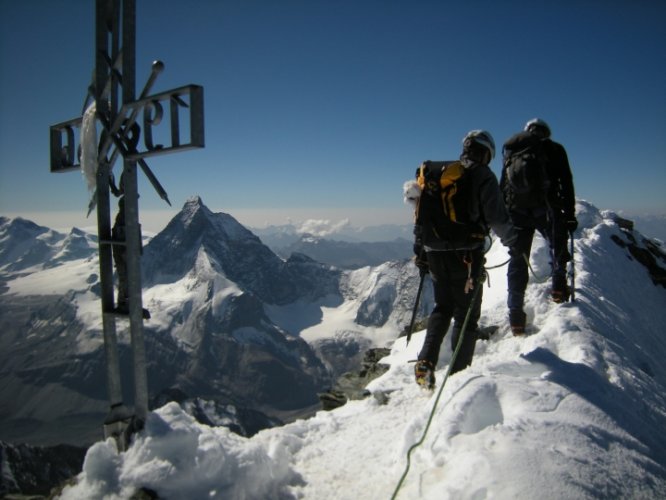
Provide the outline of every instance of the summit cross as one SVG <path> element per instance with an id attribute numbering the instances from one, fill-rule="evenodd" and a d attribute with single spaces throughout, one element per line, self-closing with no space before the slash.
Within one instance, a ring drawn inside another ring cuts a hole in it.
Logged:
<path id="1" fill-rule="evenodd" d="M 106 364 L 109 412 L 104 422 L 104 438 L 114 437 L 122 451 L 127 448 L 131 434 L 142 428 L 148 412 L 148 387 L 143 322 L 150 315 L 142 306 L 141 283 L 141 230 L 139 220 L 137 169 L 141 170 L 162 199 L 170 205 L 167 194 L 145 161 L 147 157 L 204 147 L 203 87 L 192 84 L 149 96 L 155 80 L 165 67 L 159 60 L 153 63 L 149 77 L 137 99 L 135 87 L 136 0 L 96 0 L 96 31 L 94 76 L 85 98 L 81 116 L 50 127 L 50 172 L 57 173 L 81 169 L 87 143 L 74 131 L 84 132 L 84 116 L 94 116 L 93 124 L 101 124 L 101 134 L 94 133 L 94 194 L 90 202 L 88 214 L 96 207 L 97 216 L 103 334 Z M 134 409 L 124 403 L 121 381 L 116 321 L 129 319 L 134 385 Z M 118 212 L 113 227 L 111 223 L 111 193 L 119 197 Z M 122 170 L 118 186 L 113 173 L 113 167 L 118 157 L 122 157 Z M 114 300 L 114 261 L 118 278 L 118 302 Z"/>

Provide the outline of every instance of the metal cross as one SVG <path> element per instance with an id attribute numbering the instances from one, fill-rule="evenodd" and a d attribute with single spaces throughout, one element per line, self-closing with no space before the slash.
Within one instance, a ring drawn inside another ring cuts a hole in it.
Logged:
<path id="1" fill-rule="evenodd" d="M 97 212 L 103 330 L 110 409 L 104 423 L 105 438 L 113 436 L 122 451 L 128 446 L 130 434 L 142 428 L 148 411 L 148 390 L 143 329 L 143 320 L 150 315 L 142 308 L 140 255 L 141 251 L 141 234 L 138 211 L 137 163 L 161 198 L 170 204 L 167 194 L 146 163 L 145 157 L 204 147 L 203 88 L 197 85 L 189 85 L 152 95 L 148 95 L 164 65 L 159 60 L 153 63 L 151 73 L 137 100 L 135 93 L 135 59 L 136 13 L 135 0 L 96 0 L 96 50 L 94 77 L 84 101 L 83 112 L 92 99 L 96 106 L 96 120 L 103 126 L 97 145 L 96 191 L 90 203 L 88 213 L 96 206 Z M 50 126 L 51 172 L 65 172 L 81 169 L 81 144 L 76 129 L 81 129 L 83 116 Z M 116 333 L 116 319 L 129 319 L 134 373 L 134 411 L 130 410 L 123 401 Z M 112 228 L 110 202 L 112 193 L 120 197 L 118 215 Z M 120 155 L 124 159 L 119 188 L 112 173 L 114 164 Z M 114 303 L 113 265 L 115 260 L 118 277 L 118 302 Z M 168 124 L 168 131 L 160 135 L 164 124 Z"/>

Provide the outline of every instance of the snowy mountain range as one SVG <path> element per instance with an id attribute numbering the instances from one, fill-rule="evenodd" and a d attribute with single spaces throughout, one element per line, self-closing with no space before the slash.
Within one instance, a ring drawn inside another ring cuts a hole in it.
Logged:
<path id="1" fill-rule="evenodd" d="M 318 405 L 317 394 L 329 387 L 339 374 L 357 366 L 365 348 L 395 337 L 408 321 L 417 273 L 407 261 L 347 272 L 318 263 L 299 253 L 285 260 L 278 257 L 256 237 L 228 214 L 211 212 L 196 196 L 144 247 L 143 264 L 144 305 L 153 315 L 145 325 L 150 394 L 164 404 L 164 394 L 178 394 L 180 403 L 189 395 L 221 408 L 230 405 L 238 415 L 251 416 L 251 422 L 232 422 L 247 434 Z M 76 229 L 65 235 L 22 219 L 1 218 L 0 223 L 0 328 L 0 376 L 3 383 L 0 389 L 0 440 L 38 444 L 88 444 L 99 439 L 104 416 L 107 411 L 96 242 L 94 237 Z M 131 360 L 127 324 L 119 323 L 121 367 L 126 385 L 127 399 L 131 398 Z"/>
<path id="2" fill-rule="evenodd" d="M 302 253 L 319 262 L 343 269 L 357 269 L 369 266 L 377 266 L 388 261 L 409 259 L 413 254 L 413 242 L 400 238 L 391 241 L 375 242 L 348 242 L 316 237 L 312 235 L 307 234 L 302 236 L 296 241 L 286 246 L 281 247 L 276 245 L 272 247 L 276 254 L 286 259 L 294 253 Z"/>
<path id="3" fill-rule="evenodd" d="M 251 229 L 261 240 L 279 256 L 287 258 L 294 253 L 302 253 L 319 262 L 343 269 L 357 269 L 368 266 L 376 266 L 388 261 L 409 259 L 413 253 L 413 225 L 385 225 L 370 227 L 353 227 L 346 220 L 336 223 L 326 220 L 308 220 L 300 223 Z"/>
<path id="4" fill-rule="evenodd" d="M 154 380 L 194 396 L 193 390 L 210 391 L 199 400 L 198 410 L 213 416 L 207 397 L 219 394 L 241 407 L 250 399 L 230 392 L 237 380 L 251 388 L 269 355 L 271 374 L 278 366 L 283 392 L 293 392 L 292 381 L 297 373 L 304 389 L 300 396 L 293 395 L 292 409 L 308 401 L 310 387 L 316 390 L 353 365 L 341 366 L 369 346 L 391 346 L 387 372 L 366 386 L 373 397 L 349 402 L 341 408 L 243 436 L 192 416 L 192 398 L 162 398 L 128 451 L 119 454 L 112 440 L 92 445 L 75 484 L 64 488 L 61 498 L 128 498 L 140 491 L 163 498 L 304 499 L 411 498 L 666 498 L 666 372 L 666 256 L 661 244 L 617 223 L 618 217 L 579 200 L 577 211 L 580 224 L 575 240 L 576 302 L 556 305 L 548 301 L 548 284 L 535 280 L 529 284 L 525 302 L 531 334 L 523 338 L 512 337 L 506 322 L 506 269 L 493 269 L 484 295 L 482 323 L 500 328 L 488 341 L 478 341 L 473 366 L 444 380 L 452 356 L 447 337 L 439 360 L 436 393 L 424 393 L 413 382 L 412 363 L 423 340 L 423 332 L 416 333 L 409 344 L 395 336 L 409 320 L 418 278 L 413 265 L 405 261 L 348 271 L 323 266 L 302 255 L 280 260 L 253 235 L 225 214 L 213 214 L 195 197 L 144 250 L 144 303 L 154 316 L 146 325 L 152 391 L 158 390 Z M 62 401 L 105 403 L 89 392 L 93 381 L 103 386 L 95 367 L 101 363 L 95 248 L 89 237 L 78 234 L 86 243 L 78 258 L 51 265 L 37 257 L 55 258 L 65 253 L 65 236 L 20 220 L 1 219 L 0 238 L 2 429 L 18 428 L 55 411 L 59 425 L 75 415 L 73 404 L 62 414 L 46 401 L 49 390 Z M 531 264 L 538 277 L 548 273 L 548 252 L 542 240 L 535 240 Z M 255 378 L 224 370 L 240 356 L 248 356 Z M 488 267 L 506 261 L 506 250 L 496 243 L 487 254 Z M 274 404 L 261 382 L 250 389 L 264 409 Z M 432 306 L 432 297 L 426 293 L 424 311 Z M 264 282 L 263 276 L 282 281 L 278 284 Z"/>
<path id="5" fill-rule="evenodd" d="M 352 226 L 348 220 L 335 221 L 316 219 L 309 219 L 301 222 L 293 222 L 282 225 L 272 225 L 265 227 L 255 227 L 249 228 L 267 245 L 271 248 L 284 248 L 296 242 L 303 237 L 308 237 L 352 243 L 376 243 L 392 241 L 399 239 L 411 240 L 413 236 L 413 224 L 385 224 L 373 226 Z"/>

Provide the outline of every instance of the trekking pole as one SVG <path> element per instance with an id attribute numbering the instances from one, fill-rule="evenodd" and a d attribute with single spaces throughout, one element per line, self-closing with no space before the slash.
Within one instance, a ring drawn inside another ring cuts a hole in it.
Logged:
<path id="1" fill-rule="evenodd" d="M 571 265 L 570 269 L 571 285 L 570 301 L 573 302 L 575 301 L 575 272 L 574 249 L 574 235 L 573 231 L 570 231 L 570 245 Z"/>
<path id="2" fill-rule="evenodd" d="M 407 334 L 406 345 L 408 345 L 410 341 L 417 313 L 419 303 L 425 278 L 426 272 L 420 270 L 420 280 L 414 305 L 411 319 Z"/>

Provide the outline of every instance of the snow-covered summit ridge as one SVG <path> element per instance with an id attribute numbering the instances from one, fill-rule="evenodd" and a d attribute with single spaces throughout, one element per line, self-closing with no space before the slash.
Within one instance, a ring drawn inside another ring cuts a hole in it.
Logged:
<path id="1" fill-rule="evenodd" d="M 435 398 L 421 391 L 413 382 L 413 360 L 422 343 L 424 332 L 416 333 L 407 347 L 403 337 L 394 343 L 390 356 L 382 361 L 390 365 L 388 372 L 367 386 L 373 393 L 389 398 L 384 406 L 381 397 L 349 402 L 347 406 L 278 428 L 265 430 L 247 440 L 195 422 L 173 403 L 154 412 L 128 452 L 117 454 L 112 441 L 96 443 L 89 451 L 78 484 L 65 490 L 63 498 L 102 497 L 127 498 L 141 487 L 152 489 L 162 497 L 223 498 L 390 499 L 406 464 L 407 451 L 420 437 L 432 411 L 433 420 L 424 442 L 411 456 L 411 469 L 397 498 L 446 499 L 487 498 L 503 499 L 526 498 L 666 498 L 666 368 L 662 362 L 666 354 L 666 288 L 652 283 L 645 267 L 615 240 L 627 241 L 630 233 L 619 228 L 611 216 L 584 202 L 577 203 L 580 224 L 575 241 L 577 302 L 557 305 L 549 301 L 549 284 L 531 281 L 526 296 L 526 308 L 532 329 L 527 337 L 514 338 L 506 325 L 506 268 L 491 270 L 490 288 L 484 288 L 483 321 L 501 326 L 489 341 L 478 341 L 473 366 L 450 377 L 434 410 Z M 548 251 L 538 238 L 532 255 L 534 271 L 542 277 L 548 266 Z M 438 365 L 437 380 L 440 385 L 452 356 L 447 336 Z M 487 256 L 488 265 L 503 261 L 507 252 L 497 244 Z M 640 244 L 639 234 L 631 235 Z"/>

